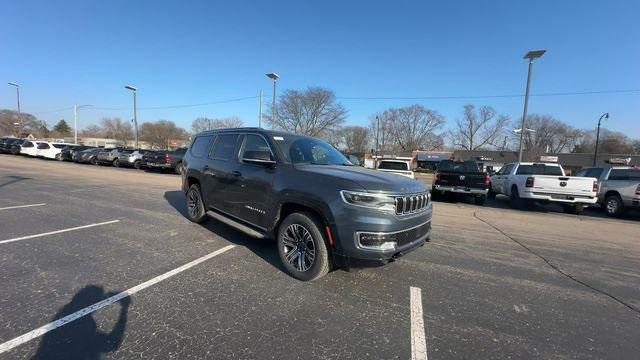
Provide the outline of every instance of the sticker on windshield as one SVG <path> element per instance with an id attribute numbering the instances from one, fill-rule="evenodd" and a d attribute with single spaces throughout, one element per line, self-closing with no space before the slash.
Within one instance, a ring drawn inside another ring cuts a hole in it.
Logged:
<path id="1" fill-rule="evenodd" d="M 281 136 L 274 136 L 273 139 L 277 141 L 284 141 L 284 138 Z"/>

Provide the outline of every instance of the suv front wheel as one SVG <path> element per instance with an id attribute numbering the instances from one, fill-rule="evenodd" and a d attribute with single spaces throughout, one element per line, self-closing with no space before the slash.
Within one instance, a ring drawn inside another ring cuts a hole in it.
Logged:
<path id="1" fill-rule="evenodd" d="M 279 227 L 277 239 L 278 252 L 284 266 L 291 275 L 296 278 L 303 281 L 311 281 L 322 277 L 328 273 L 330 268 L 330 263 L 328 251 L 324 238 L 320 229 L 322 228 L 312 215 L 305 213 L 293 213 L 286 218 Z"/>

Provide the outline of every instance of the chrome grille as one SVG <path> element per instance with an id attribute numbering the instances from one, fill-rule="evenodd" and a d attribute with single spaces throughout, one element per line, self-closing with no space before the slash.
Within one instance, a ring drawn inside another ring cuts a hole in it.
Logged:
<path id="1" fill-rule="evenodd" d="M 421 194 L 416 194 L 404 196 L 399 196 L 395 198 L 395 202 L 396 214 L 400 215 L 414 213 L 420 211 L 428 206 L 429 198 L 427 193 L 423 193 Z"/>

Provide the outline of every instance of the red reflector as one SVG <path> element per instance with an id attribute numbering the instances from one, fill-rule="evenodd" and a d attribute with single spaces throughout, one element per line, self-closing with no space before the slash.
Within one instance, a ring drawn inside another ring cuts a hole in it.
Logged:
<path id="1" fill-rule="evenodd" d="M 593 185 L 592 190 L 593 192 L 597 192 L 598 190 L 598 185 L 597 181 L 593 181 Z"/>
<path id="2" fill-rule="evenodd" d="M 327 236 L 328 241 L 331 246 L 333 246 L 334 242 L 332 235 L 332 233 L 330 228 L 327 224 L 327 226 L 325 226 L 325 229 Z"/>
<path id="3" fill-rule="evenodd" d="M 488 174 L 485 174 L 484 180 L 483 181 L 484 185 L 489 186 L 490 182 L 490 178 Z"/>
<path id="4" fill-rule="evenodd" d="M 171 156 L 169 154 L 165 154 L 165 163 L 170 163 L 171 161 Z"/>

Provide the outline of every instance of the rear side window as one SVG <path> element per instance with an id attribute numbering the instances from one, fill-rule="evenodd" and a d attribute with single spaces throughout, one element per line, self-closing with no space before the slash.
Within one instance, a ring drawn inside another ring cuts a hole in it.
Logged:
<path id="1" fill-rule="evenodd" d="M 27 148 L 34 147 L 34 144 L 31 142 L 26 142 L 22 144 L 22 148 L 23 147 Z"/>
<path id="2" fill-rule="evenodd" d="M 516 174 L 519 175 L 542 175 L 561 176 L 563 175 L 561 170 L 559 166 L 551 166 L 543 164 L 533 164 L 531 165 L 519 165 Z"/>
<path id="3" fill-rule="evenodd" d="M 609 175 L 609 180 L 640 180 L 640 169 L 612 169 Z"/>
<path id="4" fill-rule="evenodd" d="M 45 143 L 39 143 L 37 147 L 39 149 L 48 149 L 50 148 L 49 144 Z"/>
<path id="5" fill-rule="evenodd" d="M 204 156 L 209 152 L 210 141 L 213 136 L 209 135 L 207 136 L 200 136 L 195 139 L 191 147 L 191 154 L 194 156 L 199 158 Z"/>
<path id="6" fill-rule="evenodd" d="M 211 153 L 211 158 L 217 160 L 228 160 L 232 158 L 235 150 L 238 137 L 237 134 L 222 134 L 224 135 L 219 135 Z"/>

